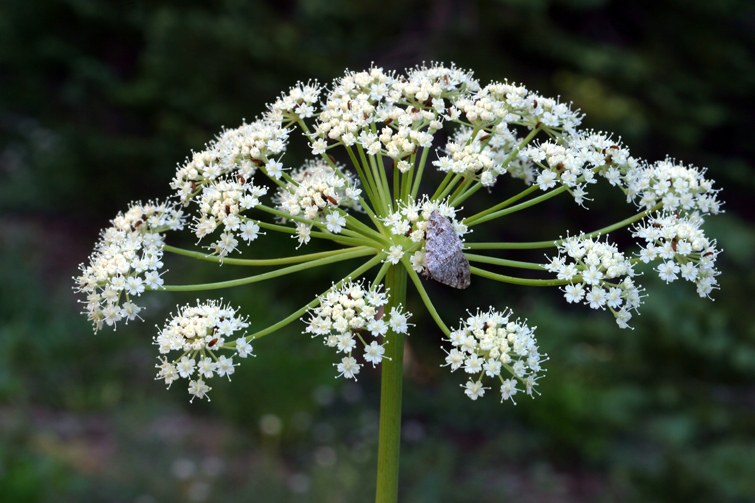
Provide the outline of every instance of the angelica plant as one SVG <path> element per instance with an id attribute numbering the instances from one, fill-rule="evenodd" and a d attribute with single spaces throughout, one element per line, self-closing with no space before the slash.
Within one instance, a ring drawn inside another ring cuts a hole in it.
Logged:
<path id="1" fill-rule="evenodd" d="M 179 167 L 170 185 L 175 193 L 164 202 L 135 203 L 103 232 L 87 265 L 82 265 L 76 288 L 95 331 L 141 318 L 140 296 L 148 291 L 204 291 L 248 285 L 343 261 L 362 261 L 351 273 L 322 286 L 322 294 L 270 327 L 259 328 L 237 308 L 212 299 L 181 307 L 152 340 L 158 348 L 157 378 L 168 385 L 183 379 L 193 399 L 209 398 L 213 377 L 231 377 L 240 361 L 252 355 L 253 342 L 301 319 L 304 333 L 336 351 L 335 376 L 357 380 L 363 365 L 382 366 L 377 501 L 396 501 L 397 492 L 403 344 L 413 325 L 406 306 L 407 284 L 411 282 L 435 323 L 439 341 L 447 355 L 443 365 L 466 376 L 459 385 L 472 401 L 495 389 L 502 402 L 534 395 L 548 357 L 539 351 L 534 327 L 504 306 L 469 306 L 469 315 L 451 328 L 434 306 L 424 284 L 435 279 L 457 289 L 491 280 L 510 285 L 556 287 L 569 302 L 608 312 L 620 328 L 628 328 L 647 296 L 635 267 L 639 262 L 657 264 L 655 270 L 666 283 L 681 279 L 694 283 L 700 297 L 709 297 L 717 287 L 717 242 L 706 237 L 702 228 L 705 217 L 721 212 L 718 193 L 704 171 L 670 159 L 648 162 L 634 158 L 620 140 L 608 134 L 580 129 L 582 115 L 569 105 L 505 81 L 481 85 L 469 71 L 437 64 L 396 73 L 377 68 L 347 73 L 327 87 L 314 82 L 299 83 L 282 95 L 256 120 L 224 131 Z M 612 190 L 635 211 L 632 216 L 604 228 L 563 236 L 544 236 L 537 242 L 480 242 L 472 239 L 472 230 L 561 195 L 565 204 L 589 205 L 592 190 Z M 162 258 L 166 252 L 229 266 L 273 266 L 274 270 L 217 283 L 194 285 L 165 284 Z M 272 259 L 242 258 L 246 245 L 276 231 L 291 237 L 291 249 Z M 521 185 L 521 192 L 475 214 L 465 213 L 463 203 L 482 189 L 496 194 L 496 185 Z M 284 156 L 294 133 L 311 148 L 312 158 L 300 166 L 290 166 Z M 167 244 L 168 234 L 188 228 L 203 245 L 201 250 L 185 250 Z M 543 262 L 522 262 L 505 258 L 506 250 L 546 250 Z M 638 242 L 636 249 L 619 249 L 610 236 L 625 228 Z M 315 253 L 304 252 L 313 239 L 329 243 L 331 250 Z M 515 275 L 522 269 L 541 273 L 537 280 Z M 514 271 L 505 275 L 489 269 L 493 265 Z"/>

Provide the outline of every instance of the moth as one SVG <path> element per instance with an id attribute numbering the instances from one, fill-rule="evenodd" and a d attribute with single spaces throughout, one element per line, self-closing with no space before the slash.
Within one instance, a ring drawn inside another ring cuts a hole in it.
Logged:
<path id="1" fill-rule="evenodd" d="M 433 211 L 427 223 L 426 236 L 426 260 L 427 274 L 434 280 L 458 289 L 467 289 L 470 285 L 470 267 L 469 262 L 462 252 L 462 243 L 455 231 L 451 222 L 437 211 Z"/>

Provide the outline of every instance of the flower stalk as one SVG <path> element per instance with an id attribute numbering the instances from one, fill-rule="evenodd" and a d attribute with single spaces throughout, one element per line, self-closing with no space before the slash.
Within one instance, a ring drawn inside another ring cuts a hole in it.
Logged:
<path id="1" fill-rule="evenodd" d="M 404 334 L 391 331 L 387 333 L 385 360 L 382 364 L 378 454 L 376 503 L 395 503 L 398 499 L 398 491 L 401 424 L 404 347 Z M 385 278 L 386 287 L 391 293 L 391 300 L 385 310 L 405 305 L 407 273 L 402 265 L 394 265 L 389 268 Z"/>

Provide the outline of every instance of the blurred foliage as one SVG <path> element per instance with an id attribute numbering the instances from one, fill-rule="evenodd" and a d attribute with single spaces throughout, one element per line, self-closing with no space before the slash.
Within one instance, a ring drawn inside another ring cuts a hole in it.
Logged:
<path id="1" fill-rule="evenodd" d="M 539 398 L 511 407 L 490 396 L 471 403 L 458 387 L 464 378 L 439 367 L 443 356 L 430 320 L 419 303 L 408 306 L 415 314 L 405 391 L 402 499 L 411 502 L 514 501 L 755 501 L 755 322 L 750 305 L 755 297 L 755 232 L 752 215 L 755 91 L 755 5 L 745 0 L 624 2 L 602 0 L 396 1 L 184 1 L 6 0 L 0 4 L 0 338 L 0 498 L 12 502 L 75 501 L 367 501 L 374 490 L 378 371 L 366 371 L 357 384 L 333 379 L 333 354 L 309 339 L 298 325 L 256 343 L 257 357 L 243 363 L 230 383 L 216 385 L 211 402 L 188 405 L 184 388 L 165 391 L 153 379 L 152 332 L 176 303 L 193 301 L 193 296 L 151 296 L 145 322 L 92 336 L 70 294 L 70 278 L 91 249 L 98 229 L 130 200 L 164 197 L 175 165 L 221 130 L 251 118 L 298 79 L 328 81 L 344 71 L 374 64 L 395 70 L 436 59 L 474 70 L 482 81 L 507 78 L 573 102 L 587 114 L 584 125 L 620 134 L 634 155 L 654 160 L 668 155 L 705 167 L 723 190 L 728 214 L 711 220 L 707 230 L 723 246 L 721 284 L 715 303 L 697 298 L 688 284 L 663 285 L 649 273 L 642 279 L 651 295 L 632 331 L 619 331 L 609 316 L 567 306 L 555 293 L 517 288 L 491 290 L 481 281 L 462 296 L 433 285 L 430 295 L 450 322 L 474 306 L 509 306 L 537 326 L 541 347 L 551 355 Z M 266 326 L 308 301 L 336 276 L 312 272 L 288 282 L 223 293 L 226 299 L 242 305 L 256 327 Z M 592 212 L 552 205 L 534 219 L 527 214 L 496 237 L 516 240 L 555 235 L 578 227 L 593 229 L 621 215 L 611 199 L 603 196 L 590 204 Z M 176 259 L 168 265 L 184 282 L 218 279 L 235 271 Z M 260 255 L 284 243 L 269 241 L 251 251 Z M 275 434 L 262 434 L 261 421 L 282 426 Z M 296 150 L 287 159 L 294 166 L 304 154 Z"/>

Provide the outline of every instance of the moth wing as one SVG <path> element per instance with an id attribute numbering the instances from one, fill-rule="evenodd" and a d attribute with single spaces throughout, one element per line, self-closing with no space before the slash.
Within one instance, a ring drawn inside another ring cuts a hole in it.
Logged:
<path id="1" fill-rule="evenodd" d="M 470 273 L 469 262 L 463 254 L 461 241 L 455 231 L 451 222 L 436 211 L 433 211 L 428 221 L 426 236 L 426 263 L 430 276 L 437 281 L 455 288 L 464 289 L 470 285 Z"/>
<path id="2" fill-rule="evenodd" d="M 467 259 L 460 250 L 459 253 L 452 256 L 443 268 L 441 272 L 438 276 L 434 275 L 432 277 L 439 282 L 458 289 L 465 289 L 469 287 L 471 282 L 470 266 Z"/>
<path id="3" fill-rule="evenodd" d="M 442 216 L 437 211 L 433 211 L 428 221 L 426 236 L 426 261 L 431 274 L 438 269 L 453 256 L 456 251 L 460 249 L 460 241 L 453 228 L 450 222 Z"/>

